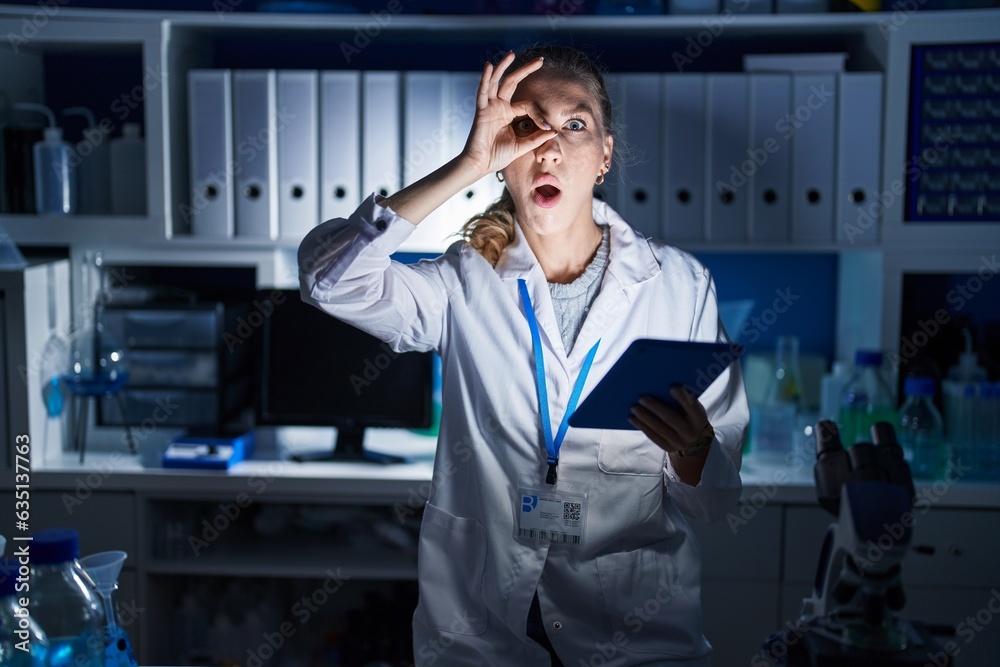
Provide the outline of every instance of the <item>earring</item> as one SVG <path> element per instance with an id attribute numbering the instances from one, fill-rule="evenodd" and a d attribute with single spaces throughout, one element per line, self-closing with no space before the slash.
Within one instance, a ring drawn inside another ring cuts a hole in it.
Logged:
<path id="1" fill-rule="evenodd" d="M 497 178 L 498 182 L 502 183 L 504 182 L 504 178 L 501 172 L 502 171 L 497 171 L 496 173 L 495 171 L 496 180 Z"/>
<path id="2" fill-rule="evenodd" d="M 604 174 L 603 172 L 599 174 L 599 175 L 595 182 L 596 185 L 601 185 L 604 181 Z"/>

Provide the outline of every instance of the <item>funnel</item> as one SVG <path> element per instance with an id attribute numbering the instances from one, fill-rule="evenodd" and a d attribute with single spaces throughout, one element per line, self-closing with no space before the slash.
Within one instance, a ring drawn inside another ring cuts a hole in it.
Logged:
<path id="1" fill-rule="evenodd" d="M 125 551 L 107 551 L 98 553 L 79 559 L 79 563 L 95 584 L 104 602 L 106 623 L 104 640 L 105 646 L 103 664 L 107 667 L 138 667 L 133 648 L 123 627 L 119 616 L 117 602 L 117 580 L 127 555 Z"/>
<path id="2" fill-rule="evenodd" d="M 94 582 L 102 594 L 110 592 L 115 588 L 119 574 L 127 557 L 127 553 L 123 551 L 107 551 L 90 555 L 79 560 L 81 565 Z"/>

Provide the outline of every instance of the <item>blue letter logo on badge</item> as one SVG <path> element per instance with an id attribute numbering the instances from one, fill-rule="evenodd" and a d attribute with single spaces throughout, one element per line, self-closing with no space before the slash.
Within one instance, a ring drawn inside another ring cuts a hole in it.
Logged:
<path id="1" fill-rule="evenodd" d="M 529 496 L 525 494 L 522 498 L 522 512 L 531 512 L 537 505 L 538 501 L 538 497 L 534 495 Z"/>

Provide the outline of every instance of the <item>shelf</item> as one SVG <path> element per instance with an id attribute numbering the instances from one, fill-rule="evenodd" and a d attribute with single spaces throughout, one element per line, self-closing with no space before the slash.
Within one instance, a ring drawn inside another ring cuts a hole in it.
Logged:
<path id="1" fill-rule="evenodd" d="M 147 559 L 144 568 L 150 575 L 177 575 L 233 577 L 247 576 L 252 577 L 307 578 L 329 576 L 329 570 L 346 578 L 364 580 L 416 580 L 416 557 L 379 547 L 361 550 L 350 546 L 334 545 L 331 540 L 318 540 L 310 542 L 283 543 L 280 538 L 262 538 L 251 546 L 246 544 L 236 545 L 212 543 L 198 557 L 187 560 Z"/>

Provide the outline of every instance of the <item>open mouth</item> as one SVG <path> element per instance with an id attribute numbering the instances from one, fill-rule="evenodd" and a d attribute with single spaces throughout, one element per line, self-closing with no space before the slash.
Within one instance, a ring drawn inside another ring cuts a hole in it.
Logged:
<path id="1" fill-rule="evenodd" d="M 544 184 L 535 188 L 533 192 L 536 205 L 545 208 L 549 208 L 556 205 L 559 199 L 561 192 L 559 188 L 550 184 Z"/>

